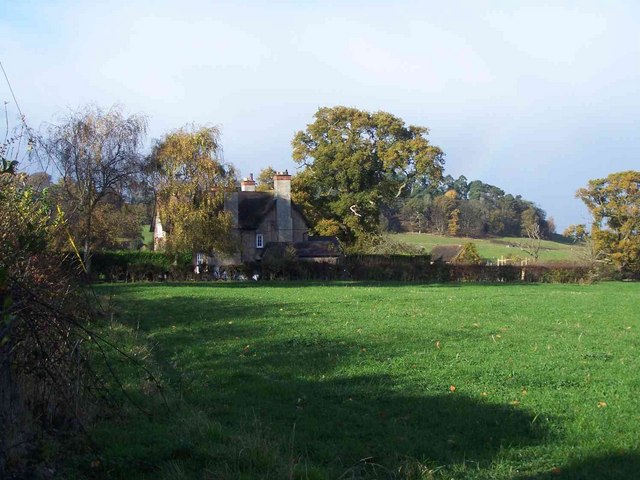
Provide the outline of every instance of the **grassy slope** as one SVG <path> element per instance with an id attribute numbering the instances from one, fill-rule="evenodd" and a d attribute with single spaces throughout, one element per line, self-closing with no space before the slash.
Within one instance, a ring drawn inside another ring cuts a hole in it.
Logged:
<path id="1" fill-rule="evenodd" d="M 583 478 L 630 478 L 640 469 L 640 396 L 640 355 L 640 284 L 483 286 L 479 285 L 322 284 L 245 284 L 203 285 L 121 285 L 100 287 L 100 293 L 113 295 L 119 318 L 147 338 L 173 404 L 169 413 L 156 405 L 158 414 L 150 420 L 139 414 L 101 424 L 94 434 L 105 450 L 100 469 L 90 469 L 90 458 L 76 458 L 76 466 L 109 478 L 328 478 L 433 478 Z M 128 389 L 154 406 L 147 383 L 129 379 Z M 123 327 L 112 325 L 111 330 L 123 336 Z"/>
<path id="2" fill-rule="evenodd" d="M 495 261 L 499 257 L 519 256 L 525 259 L 528 255 L 520 250 L 517 245 L 526 241 L 528 239 L 507 237 L 480 239 L 457 237 L 449 237 L 430 234 L 408 233 L 393 235 L 397 239 L 410 244 L 422 246 L 429 252 L 436 245 L 464 244 L 470 242 L 475 243 L 481 257 Z M 584 247 L 545 240 L 542 242 L 539 261 L 544 262 L 550 262 L 579 261 Z"/>
<path id="3" fill-rule="evenodd" d="M 150 224 L 146 224 L 141 227 L 141 233 L 144 245 L 153 246 L 153 233 L 150 229 Z"/>

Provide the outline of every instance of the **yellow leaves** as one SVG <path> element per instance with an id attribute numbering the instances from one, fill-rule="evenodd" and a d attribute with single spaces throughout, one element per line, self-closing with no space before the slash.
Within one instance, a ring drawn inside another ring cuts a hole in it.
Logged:
<path id="1" fill-rule="evenodd" d="M 441 347 L 441 343 L 440 341 L 436 341 L 435 343 L 435 347 L 436 349 L 440 349 Z"/>
<path id="2" fill-rule="evenodd" d="M 603 401 L 599 401 L 597 405 L 598 408 L 604 408 L 608 406 L 608 404 L 607 403 Z"/>

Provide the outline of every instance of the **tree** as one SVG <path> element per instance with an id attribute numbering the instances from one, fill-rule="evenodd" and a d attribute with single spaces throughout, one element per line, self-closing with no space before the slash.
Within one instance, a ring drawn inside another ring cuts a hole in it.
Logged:
<path id="1" fill-rule="evenodd" d="M 57 169 L 61 177 L 61 193 L 65 199 L 65 213 L 68 219 L 76 218 L 77 222 L 72 227 L 79 237 L 83 250 L 83 259 L 86 270 L 90 270 L 90 255 L 96 239 L 94 234 L 97 212 L 104 200 L 110 195 L 116 194 L 121 195 L 126 186 L 140 170 L 141 158 L 140 151 L 147 127 L 146 117 L 139 115 L 125 116 L 119 107 L 114 107 L 105 112 L 99 108 L 89 106 L 65 116 L 58 125 L 49 125 L 42 143 L 46 153 Z"/>
<path id="2" fill-rule="evenodd" d="M 579 189 L 576 194 L 586 205 L 593 217 L 591 234 L 596 249 L 600 251 L 615 265 L 624 273 L 640 274 L 640 171 L 625 171 L 611 174 L 605 178 L 590 180 L 587 187 Z"/>
<path id="3" fill-rule="evenodd" d="M 571 239 L 575 243 L 584 242 L 588 236 L 587 228 L 585 224 L 578 224 L 576 225 L 572 224 L 565 229 L 562 235 L 567 238 Z"/>
<path id="4" fill-rule="evenodd" d="M 537 262 L 542 245 L 542 238 L 540 224 L 536 222 L 528 224 L 524 227 L 527 240 L 518 243 L 518 247 L 525 253 L 531 256 L 534 262 Z"/>
<path id="5" fill-rule="evenodd" d="M 462 250 L 457 259 L 459 263 L 467 264 L 480 265 L 484 263 L 483 259 L 479 254 L 476 246 L 474 242 L 469 242 L 464 245 Z"/>
<path id="6" fill-rule="evenodd" d="M 236 173 L 231 165 L 224 164 L 221 158 L 222 152 L 219 130 L 215 127 L 198 127 L 192 126 L 173 131 L 156 142 L 148 161 L 148 170 L 151 174 L 156 190 L 156 207 L 164 226 L 168 233 L 166 247 L 169 252 L 200 251 L 209 253 L 215 251 L 232 251 L 235 245 L 229 233 L 232 225 L 230 214 L 222 209 L 225 192 L 235 189 Z"/>
<path id="7" fill-rule="evenodd" d="M 265 168 L 261 170 L 258 176 L 257 181 L 258 184 L 257 189 L 259 191 L 269 191 L 274 189 L 274 177 L 276 173 L 275 169 L 270 165 Z"/>
<path id="8" fill-rule="evenodd" d="M 427 138 L 428 128 L 414 126 L 406 126 L 401 119 L 385 112 L 372 113 L 352 108 L 339 106 L 331 108 L 320 108 L 315 114 L 313 123 L 307 125 L 306 130 L 297 132 L 292 142 L 294 160 L 305 168 L 292 185 L 295 199 L 302 204 L 315 220 L 330 219 L 340 223 L 343 238 L 352 242 L 359 234 L 376 232 L 379 228 L 381 207 L 396 198 L 408 195 L 413 184 L 420 181 L 434 183 L 441 178 L 445 155 L 438 147 L 430 144 Z"/>

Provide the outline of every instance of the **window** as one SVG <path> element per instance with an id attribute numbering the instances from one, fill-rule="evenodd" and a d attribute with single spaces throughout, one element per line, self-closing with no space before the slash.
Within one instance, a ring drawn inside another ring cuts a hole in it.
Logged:
<path id="1" fill-rule="evenodd" d="M 263 234 L 258 233 L 257 235 L 256 233 L 256 248 L 260 248 L 259 249 L 264 247 L 264 241 Z"/>

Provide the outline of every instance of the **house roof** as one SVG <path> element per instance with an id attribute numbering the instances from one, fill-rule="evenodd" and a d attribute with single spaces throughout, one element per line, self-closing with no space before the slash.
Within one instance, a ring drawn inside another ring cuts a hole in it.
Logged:
<path id="1" fill-rule="evenodd" d="M 463 250 L 463 245 L 441 245 L 433 248 L 430 253 L 432 261 L 440 261 L 446 263 L 454 262 Z"/>
<path id="2" fill-rule="evenodd" d="M 275 205 L 275 197 L 272 192 L 256 192 L 246 191 L 244 192 L 239 192 L 238 205 L 238 226 L 242 229 L 257 229 L 264 218 Z"/>
<path id="3" fill-rule="evenodd" d="M 276 197 L 273 191 L 261 192 L 253 191 L 238 192 L 238 225 L 240 229 L 247 230 L 256 230 L 267 215 L 276 205 Z M 302 210 L 292 201 L 291 204 L 292 209 L 298 212 L 308 226 L 308 222 Z"/>

